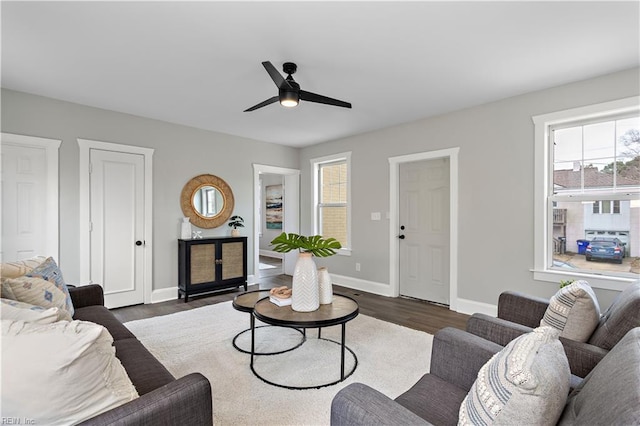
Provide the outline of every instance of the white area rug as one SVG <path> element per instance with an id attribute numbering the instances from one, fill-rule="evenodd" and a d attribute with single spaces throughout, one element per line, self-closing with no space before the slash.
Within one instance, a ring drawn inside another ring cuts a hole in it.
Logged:
<path id="1" fill-rule="evenodd" d="M 181 377 L 192 372 L 201 372 L 212 384 L 214 425 L 328 425 L 330 421 L 330 406 L 334 395 L 347 384 L 354 382 L 366 383 L 394 399 L 408 389 L 428 370 L 433 335 L 361 315 L 346 324 L 346 343 L 358 357 L 358 365 L 354 373 L 345 381 L 336 385 L 319 389 L 291 390 L 268 385 L 254 375 L 249 368 L 250 355 L 238 351 L 232 344 L 233 337 L 249 327 L 249 314 L 237 311 L 231 305 L 230 301 L 174 314 L 126 323 L 126 325 L 175 377 Z M 255 357 L 256 370 L 278 380 L 303 382 L 305 377 L 327 374 L 339 374 L 340 359 L 335 350 L 340 346 L 328 343 L 331 348 L 325 351 L 326 342 L 316 340 L 317 331 L 310 328 L 307 332 L 308 341 L 296 350 L 279 355 Z M 293 330 L 263 326 L 256 334 L 257 351 L 282 348 L 299 338 L 299 334 Z M 322 329 L 322 338 L 340 339 L 340 326 Z M 250 343 L 250 333 L 246 332 L 236 342 L 241 349 Z M 352 358 L 347 351 L 347 372 L 353 364 Z M 321 377 L 310 377 L 315 380 Z"/>

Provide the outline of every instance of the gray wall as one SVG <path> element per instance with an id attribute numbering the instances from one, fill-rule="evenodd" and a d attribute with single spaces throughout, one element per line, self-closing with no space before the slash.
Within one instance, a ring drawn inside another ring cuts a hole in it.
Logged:
<path id="1" fill-rule="evenodd" d="M 351 257 L 337 256 L 324 260 L 333 273 L 383 283 L 389 283 L 389 220 L 370 221 L 370 212 L 389 212 L 389 157 L 455 147 L 459 147 L 459 260 L 458 297 L 495 305 L 500 292 L 509 289 L 547 297 L 557 291 L 557 284 L 534 281 L 531 272 L 534 256 L 533 236 L 534 230 L 534 128 L 531 116 L 638 95 L 640 91 L 639 68 L 523 95 L 398 126 L 325 143 L 302 149 L 300 158 L 301 176 L 301 230 L 308 233 L 311 228 L 311 188 L 310 159 L 346 151 L 352 151 L 352 227 L 353 253 Z M 617 292 L 597 290 L 602 306 L 608 306 Z M 361 263 L 361 272 L 355 272 L 355 262 Z"/>
<path id="2" fill-rule="evenodd" d="M 183 185 L 193 176 L 203 173 L 215 174 L 226 180 L 233 189 L 236 200 L 235 213 L 243 216 L 247 225 L 242 234 L 250 236 L 250 251 L 253 247 L 253 163 L 301 169 L 301 232 L 308 233 L 311 228 L 311 201 L 310 158 L 352 150 L 352 186 L 353 252 L 351 257 L 335 256 L 321 261 L 334 273 L 380 283 L 389 283 L 389 223 L 384 214 L 389 211 L 389 157 L 460 146 L 459 201 L 459 298 L 496 305 L 499 292 L 509 289 L 548 297 L 556 291 L 557 284 L 534 281 L 530 270 L 533 266 L 533 223 L 534 153 L 532 116 L 640 94 L 639 68 L 627 71 L 515 97 L 398 126 L 300 149 L 295 149 L 6 90 L 2 90 L 2 131 L 12 133 L 59 139 L 63 141 L 60 151 L 60 263 L 69 282 L 79 277 L 78 202 L 79 151 L 76 138 L 82 138 L 154 148 L 154 290 L 177 285 L 177 243 L 180 217 L 179 197 Z M 602 307 L 608 306 L 616 292 L 597 290 Z M 226 227 L 205 231 L 203 235 L 227 235 Z M 382 221 L 370 221 L 370 212 L 384 212 Z M 479 249 L 479 244 L 498 248 L 497 252 Z M 362 265 L 360 273 L 355 271 L 356 261 Z"/>
<path id="3" fill-rule="evenodd" d="M 77 282 L 79 278 L 79 149 L 77 138 L 154 148 L 153 163 L 153 189 L 154 289 L 177 287 L 177 239 L 179 235 L 179 224 L 183 215 L 179 203 L 181 191 L 186 182 L 194 176 L 205 173 L 218 175 L 232 187 L 235 199 L 234 213 L 244 217 L 246 227 L 241 229 L 241 233 L 249 237 L 249 253 L 253 251 L 253 163 L 290 168 L 298 168 L 298 149 L 158 121 L 3 89 L 1 94 L 2 132 L 57 139 L 62 140 L 60 151 L 60 265 L 68 282 Z M 226 224 L 220 228 L 202 231 L 204 236 L 229 235 L 230 229 Z M 249 258 L 249 271 L 253 271 L 253 257 L 250 253 Z"/>

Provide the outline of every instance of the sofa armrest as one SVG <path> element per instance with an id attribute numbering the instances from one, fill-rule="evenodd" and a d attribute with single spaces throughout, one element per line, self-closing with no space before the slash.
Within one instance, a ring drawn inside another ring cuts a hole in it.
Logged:
<path id="1" fill-rule="evenodd" d="M 511 341 L 521 335 L 532 331 L 532 328 L 513 322 L 479 313 L 475 313 L 467 320 L 466 331 L 487 340 L 491 341 L 505 347 Z"/>
<path id="2" fill-rule="evenodd" d="M 104 306 L 104 299 L 103 290 L 101 286 L 97 284 L 91 284 L 89 285 L 76 287 L 74 286 L 68 286 L 69 293 L 71 297 L 74 309 L 89 306 L 97 305 Z"/>
<path id="3" fill-rule="evenodd" d="M 338 392 L 333 399 L 331 406 L 331 426 L 350 425 L 429 425 L 429 423 L 409 410 L 383 394 L 372 388 L 361 383 L 352 383 Z"/>
<path id="4" fill-rule="evenodd" d="M 447 327 L 436 333 L 433 342 L 430 373 L 458 387 L 468 391 L 476 379 L 479 370 L 493 355 L 501 350 L 502 346 L 467 332 L 455 328 Z"/>
<path id="5" fill-rule="evenodd" d="M 201 373 L 192 373 L 141 396 L 132 401 L 87 420 L 80 425 L 104 426 L 109 425 L 152 425 L 156 426 L 213 425 L 213 412 L 211 387 L 209 382 Z"/>
<path id="6" fill-rule="evenodd" d="M 500 294 L 498 304 L 498 318 L 513 322 L 533 328 L 538 327 L 544 315 L 549 304 L 549 300 L 516 292 L 507 291 Z"/>
<path id="7" fill-rule="evenodd" d="M 582 378 L 586 377 L 591 371 L 604 357 L 609 351 L 593 345 L 586 343 L 579 342 L 560 337 L 560 340 L 563 345 L 570 367 L 571 373 Z"/>

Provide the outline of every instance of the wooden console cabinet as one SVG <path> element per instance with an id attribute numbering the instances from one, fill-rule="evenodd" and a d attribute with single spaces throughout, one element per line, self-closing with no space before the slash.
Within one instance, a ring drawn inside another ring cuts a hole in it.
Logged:
<path id="1" fill-rule="evenodd" d="M 216 237 L 200 239 L 188 240 L 178 239 L 179 282 L 178 297 L 181 298 L 183 294 L 186 303 L 190 295 L 201 294 L 223 289 L 244 286 L 244 290 L 247 291 L 247 237 Z"/>

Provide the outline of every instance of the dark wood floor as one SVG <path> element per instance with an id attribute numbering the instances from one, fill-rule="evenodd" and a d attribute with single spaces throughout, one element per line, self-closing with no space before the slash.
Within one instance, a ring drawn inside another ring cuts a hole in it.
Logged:
<path id="1" fill-rule="evenodd" d="M 354 298 L 359 303 L 360 313 L 386 321 L 433 334 L 442 328 L 449 326 L 461 329 L 465 328 L 468 316 L 451 311 L 446 307 L 418 300 L 405 298 L 391 298 L 354 290 L 334 285 L 334 292 Z M 241 290 L 231 290 L 203 296 L 190 296 L 189 302 L 185 303 L 183 299 L 145 305 L 139 305 L 112 310 L 117 318 L 124 322 L 169 314 L 231 300 L 241 292 Z M 260 284 L 250 285 L 248 290 L 266 289 L 284 285 L 291 286 L 291 277 L 286 275 L 278 275 L 260 278 Z"/>

